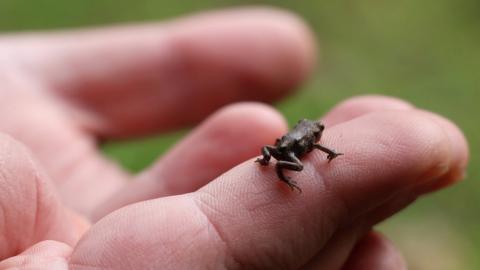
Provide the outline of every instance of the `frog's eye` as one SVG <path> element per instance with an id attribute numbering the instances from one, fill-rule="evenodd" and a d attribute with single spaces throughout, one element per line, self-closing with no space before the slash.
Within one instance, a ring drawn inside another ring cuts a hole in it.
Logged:
<path id="1" fill-rule="evenodd" d="M 318 129 L 314 131 L 314 135 L 317 141 L 319 140 L 321 136 L 324 129 L 324 125 L 323 125 L 319 123 L 317 123 L 317 127 Z"/>

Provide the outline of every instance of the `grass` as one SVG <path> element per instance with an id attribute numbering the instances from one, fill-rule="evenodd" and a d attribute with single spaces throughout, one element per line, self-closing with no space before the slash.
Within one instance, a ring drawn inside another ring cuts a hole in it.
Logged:
<path id="1" fill-rule="evenodd" d="M 304 87 L 304 91 L 276 105 L 292 123 L 302 117 L 317 117 L 340 101 L 353 95 L 377 93 L 401 97 L 420 107 L 440 113 L 455 121 L 465 132 L 472 150 L 471 164 L 466 181 L 454 187 L 423 199 L 380 227 L 397 242 L 408 256 L 412 269 L 480 269 L 480 259 L 476 255 L 480 250 L 480 196 L 478 181 L 480 160 L 473 149 L 478 149 L 480 133 L 478 124 L 480 93 L 480 15 L 480 2 L 474 0 L 374 1 L 226 1 L 176 1 L 136 0 L 94 0 L 72 1 L 46 0 L 29 1 L 21 0 L 1 0 L 0 5 L 0 31 L 11 31 L 65 28 L 126 22 L 164 19 L 191 12 L 246 3 L 280 6 L 294 11 L 307 20 L 317 34 L 322 53 L 320 69 Z M 161 137 L 121 143 L 115 142 L 105 145 L 105 152 L 133 171 L 139 171 L 185 133 L 181 132 Z"/>

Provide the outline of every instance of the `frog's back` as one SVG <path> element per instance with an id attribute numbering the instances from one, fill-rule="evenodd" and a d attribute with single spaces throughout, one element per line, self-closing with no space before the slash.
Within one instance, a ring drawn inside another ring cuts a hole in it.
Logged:
<path id="1" fill-rule="evenodd" d="M 313 135 L 313 131 L 316 129 L 315 122 L 307 119 L 301 119 L 288 134 L 291 138 L 296 139 L 297 141 Z"/>
<path id="2" fill-rule="evenodd" d="M 306 137 L 310 135 L 309 133 L 313 133 L 304 127 L 299 127 L 290 131 L 287 135 L 292 141 L 299 141 Z"/>
<path id="3" fill-rule="evenodd" d="M 287 134 L 283 136 L 279 139 L 276 142 L 275 146 L 280 149 L 284 149 L 291 148 L 291 144 L 292 145 L 295 143 L 296 139 L 291 136 L 290 137 L 290 133 L 287 133 Z"/>

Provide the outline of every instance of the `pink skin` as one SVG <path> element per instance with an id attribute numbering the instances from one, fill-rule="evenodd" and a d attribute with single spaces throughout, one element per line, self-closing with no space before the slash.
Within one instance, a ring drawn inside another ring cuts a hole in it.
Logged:
<path id="1" fill-rule="evenodd" d="M 392 245 L 383 235 L 375 232 L 370 232 L 361 239 L 356 245 L 343 269 L 355 270 L 383 269 L 388 270 L 408 270 L 407 266 L 405 262 Z"/>
<path id="2" fill-rule="evenodd" d="M 293 176 L 305 192 L 299 196 L 280 183 L 272 169 L 260 167 L 253 162 L 261 145 L 269 143 L 287 130 L 284 118 L 272 108 L 253 102 L 231 105 L 210 116 L 167 154 L 138 176 L 130 176 L 100 154 L 96 145 L 97 138 L 124 138 L 168 130 L 196 122 L 224 104 L 247 99 L 270 101 L 281 97 L 305 78 L 311 69 L 315 52 L 311 34 L 299 19 L 285 12 L 265 9 L 246 9 L 205 14 L 165 24 L 67 33 L 34 34 L 4 37 L 0 42 L 0 63 L 9 63 L 0 67 L 0 131 L 14 137 L 0 136 L 0 237 L 0 269 L 208 269 L 224 268 L 233 269 L 406 269 L 401 256 L 385 239 L 371 232 L 372 226 L 400 210 L 421 195 L 456 182 L 462 177 L 468 158 L 467 143 L 455 124 L 435 114 L 422 111 L 398 99 L 375 96 L 353 98 L 335 107 L 322 120 L 328 124 L 322 142 L 346 154 L 328 165 L 322 153 L 314 152 L 304 158 L 305 169 Z M 90 227 L 82 215 L 99 221 Z"/>

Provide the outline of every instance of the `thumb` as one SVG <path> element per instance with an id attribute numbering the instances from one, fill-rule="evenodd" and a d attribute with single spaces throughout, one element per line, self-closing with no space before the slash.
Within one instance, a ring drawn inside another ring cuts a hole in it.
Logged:
<path id="1" fill-rule="evenodd" d="M 456 181 L 458 174 L 451 173 L 464 167 L 467 157 L 466 143 L 457 128 L 443 121 L 435 121 L 421 112 L 415 110 L 371 113 L 334 126 L 325 133 L 324 143 L 346 154 L 329 164 L 319 152 L 313 152 L 304 158 L 304 171 L 292 175 L 304 190 L 302 194 L 293 193 L 279 181 L 272 168 L 259 168 L 251 159 L 224 174 L 197 192 L 139 203 L 116 211 L 100 221 L 86 234 L 76 247 L 72 255 L 71 264 L 114 269 L 181 269 L 222 267 L 232 269 L 297 269 L 312 261 L 320 254 L 328 252 L 328 247 L 338 247 L 334 242 L 346 227 L 355 232 L 367 230 L 382 218 L 400 210 L 406 203 L 398 203 L 406 193 L 413 197 L 419 196 L 431 187 Z M 343 262 L 347 261 L 349 254 L 344 254 Z"/>

